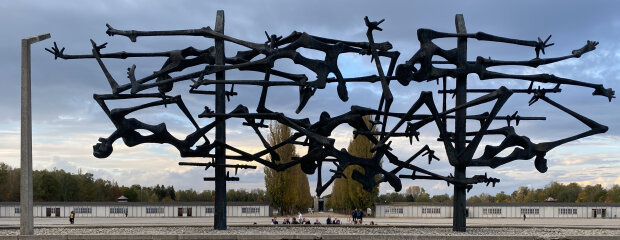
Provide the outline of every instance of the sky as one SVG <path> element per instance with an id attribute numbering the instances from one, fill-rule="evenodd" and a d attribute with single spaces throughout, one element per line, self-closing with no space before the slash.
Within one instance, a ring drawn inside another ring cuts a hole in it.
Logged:
<path id="1" fill-rule="evenodd" d="M 49 32 L 53 38 L 32 45 L 33 164 L 35 169 L 61 169 L 71 172 L 91 172 L 98 178 L 113 180 L 122 185 L 172 185 L 177 189 L 214 189 L 213 183 L 201 181 L 204 176 L 213 176 L 213 170 L 178 165 L 178 161 L 199 161 L 199 159 L 181 159 L 176 149 L 169 145 L 145 144 L 129 148 L 120 140 L 115 143 L 112 155 L 104 160 L 93 157 L 92 147 L 100 137 L 108 137 L 115 128 L 91 96 L 111 93 L 109 85 L 95 60 L 56 60 L 44 50 L 57 42 L 69 54 L 91 53 L 90 38 L 99 44 L 109 43 L 102 53 L 119 51 L 138 52 L 168 51 L 192 46 L 201 50 L 213 46 L 213 40 L 200 37 L 141 37 L 135 44 L 120 36 L 109 37 L 105 32 L 107 23 L 119 30 L 160 30 L 193 29 L 214 25 L 217 10 L 225 10 L 226 35 L 252 42 L 265 42 L 264 32 L 285 36 L 296 31 L 329 38 L 353 41 L 367 41 L 364 15 L 373 20 L 385 19 L 380 32 L 374 32 L 375 42 L 389 41 L 401 54 L 399 64 L 410 58 L 419 48 L 415 30 L 422 28 L 454 33 L 454 14 L 464 14 L 468 32 L 483 32 L 506 37 L 533 40 L 551 35 L 554 46 L 547 48 L 545 57 L 564 56 L 591 40 L 600 42 L 596 50 L 578 58 L 535 68 L 501 67 L 493 70 L 516 74 L 548 73 L 585 82 L 604 84 L 606 88 L 620 89 L 620 13 L 620 3 L 615 1 L 392 1 L 383 3 L 350 1 L 128 1 L 18 1 L 0 0 L 0 27 L 3 33 L 0 39 L 0 78 L 3 85 L 0 90 L 0 161 L 19 168 L 20 148 L 20 43 L 22 38 Z M 545 173 L 537 173 L 531 160 L 513 162 L 495 169 L 483 168 L 468 168 L 468 176 L 485 173 L 502 181 L 495 187 L 476 185 L 469 194 L 512 192 L 519 186 L 540 188 L 551 182 L 612 185 L 620 183 L 620 106 L 616 98 L 611 102 L 600 96 L 592 96 L 589 88 L 562 86 L 562 93 L 549 96 L 555 101 L 608 127 L 610 131 L 560 146 L 547 154 L 549 170 Z M 299 115 L 294 113 L 298 100 L 297 88 L 280 87 L 269 91 L 267 107 L 296 118 L 308 118 L 315 123 L 323 110 L 335 116 L 346 112 L 354 105 L 376 108 L 382 90 L 378 84 L 348 84 L 349 102 L 339 100 L 334 84 L 318 91 Z M 548 121 L 521 122 L 517 129 L 518 134 L 529 136 L 534 142 L 551 141 L 587 131 L 587 127 L 564 113 L 540 101 L 531 106 L 527 104 L 531 96 L 515 93 L 498 115 L 503 116 L 519 111 L 520 116 L 546 116 Z M 415 160 L 414 164 L 443 175 L 453 172 L 431 126 L 422 129 L 421 141 L 410 145 L 407 139 L 395 139 L 392 145 L 395 155 L 406 159 L 427 143 L 442 160 L 428 165 L 423 158 Z M 533 49 L 520 46 L 469 40 L 468 59 L 473 60 L 478 56 L 507 60 L 528 60 L 535 57 Z M 131 116 L 152 124 L 165 122 L 174 136 L 181 137 L 191 132 L 192 127 L 177 108 L 169 106 L 142 111 Z M 431 82 L 403 86 L 393 82 L 391 89 L 395 96 L 394 111 L 406 111 L 423 91 L 433 91 L 436 104 L 440 106 L 439 86 Z M 143 76 L 159 69 L 166 59 L 103 60 L 118 82 L 126 83 L 126 69 L 133 64 L 137 64 L 136 75 Z M 338 63 L 344 77 L 377 74 L 377 69 L 368 56 L 342 54 Z M 260 141 L 237 121 L 229 121 L 226 140 L 232 145 L 251 152 L 260 150 Z M 176 83 L 172 94 L 182 95 L 194 117 L 206 106 L 214 107 L 213 96 L 192 96 L 187 93 L 189 82 Z M 240 182 L 228 182 L 228 188 L 264 188 L 264 171 L 260 166 L 255 170 L 240 170 Z M 236 87 L 239 95 L 226 104 L 229 111 L 241 103 L 253 110 L 257 105 L 260 88 Z M 527 88 L 529 82 L 514 80 L 481 81 L 474 75 L 469 75 L 469 88 Z M 421 186 L 432 194 L 453 194 L 445 182 L 403 179 L 403 188 L 414 185 Z M 352 136 L 352 128 L 341 126 L 332 133 L 338 148 L 346 148 Z M 276 62 L 276 68 L 306 74 L 312 79 L 312 73 L 287 61 Z M 263 79 L 262 73 L 228 72 L 227 79 Z M 299 52 L 308 58 L 322 59 L 322 52 L 305 49 Z M 457 45 L 454 39 L 436 41 L 441 48 L 450 49 Z M 230 57 L 243 48 L 227 43 L 226 52 Z M 470 111 L 477 113 L 489 111 L 492 106 L 487 104 Z M 502 139 L 489 137 L 480 145 L 495 144 Z M 380 193 L 395 191 L 387 184 L 381 184 Z M 127 101 L 110 105 L 121 107 L 141 102 Z M 312 194 L 318 177 L 309 175 Z M 209 119 L 199 119 L 201 126 L 209 123 Z M 493 126 L 506 126 L 498 121 Z M 470 99 L 480 95 L 470 94 Z"/>

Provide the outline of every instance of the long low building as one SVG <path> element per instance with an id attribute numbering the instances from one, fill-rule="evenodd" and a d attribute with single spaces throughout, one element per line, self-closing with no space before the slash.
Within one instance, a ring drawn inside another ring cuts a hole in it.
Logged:
<path id="1" fill-rule="evenodd" d="M 158 202 L 154 203 L 142 202 L 34 202 L 34 217 L 68 217 L 73 210 L 77 217 L 183 217 L 212 217 L 214 213 L 214 207 L 213 202 Z M 243 216 L 273 216 L 273 209 L 268 202 L 228 202 L 226 212 L 229 217 Z M 21 210 L 18 202 L 0 202 L 0 217 L 19 217 Z"/>
<path id="2" fill-rule="evenodd" d="M 524 214 L 529 218 L 615 218 L 620 212 L 620 203 L 571 203 L 549 202 L 544 202 L 540 203 L 468 203 L 466 215 L 470 218 L 522 218 Z M 376 217 L 408 217 L 431 218 L 451 218 L 453 214 L 453 208 L 451 203 L 425 203 L 403 202 L 397 202 L 393 203 L 377 203 L 373 212 Z"/>

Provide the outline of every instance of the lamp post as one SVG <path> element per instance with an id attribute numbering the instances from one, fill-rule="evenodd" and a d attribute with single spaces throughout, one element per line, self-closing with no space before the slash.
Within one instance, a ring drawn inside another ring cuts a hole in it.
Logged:
<path id="1" fill-rule="evenodd" d="M 31 100 L 31 62 L 30 45 L 37 42 L 50 38 L 50 33 L 40 35 L 22 39 L 21 72 L 21 163 L 20 186 L 20 235 L 34 235 L 33 210 L 33 195 L 32 172 L 32 123 Z"/>

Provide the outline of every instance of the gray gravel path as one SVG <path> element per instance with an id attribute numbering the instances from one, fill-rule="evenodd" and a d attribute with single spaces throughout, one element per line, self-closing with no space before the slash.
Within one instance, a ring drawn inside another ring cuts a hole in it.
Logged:
<path id="1" fill-rule="evenodd" d="M 230 227 L 225 231 L 216 231 L 209 227 L 194 227 L 172 226 L 148 227 L 60 227 L 35 228 L 35 235 L 184 235 L 188 234 L 195 235 L 259 235 L 263 234 L 278 235 L 320 235 L 327 234 L 350 235 L 419 235 L 442 236 L 479 236 L 483 235 L 557 237 L 562 236 L 617 236 L 620 240 L 620 229 L 546 228 L 500 228 L 470 227 L 466 233 L 457 233 L 446 227 L 430 227 L 378 226 L 374 227 L 370 226 L 283 226 L 240 226 Z M 0 229 L 0 235 L 19 235 L 19 229 Z"/>

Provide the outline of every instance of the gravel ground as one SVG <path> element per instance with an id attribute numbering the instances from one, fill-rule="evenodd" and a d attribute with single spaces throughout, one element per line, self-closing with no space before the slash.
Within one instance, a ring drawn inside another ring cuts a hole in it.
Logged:
<path id="1" fill-rule="evenodd" d="M 371 227 L 367 226 L 353 227 L 344 227 L 306 226 L 302 227 L 296 226 L 262 226 L 230 227 L 225 231 L 217 231 L 207 227 L 162 226 L 163 227 L 106 227 L 102 228 L 94 227 L 59 227 L 35 228 L 35 235 L 155 235 L 183 235 L 187 234 L 208 235 L 245 235 L 262 234 L 285 235 L 306 235 L 339 234 L 346 235 L 351 234 L 374 235 L 426 235 L 443 236 L 466 235 L 473 236 L 490 235 L 523 236 L 553 237 L 562 236 L 618 236 L 620 239 L 620 229 L 599 229 L 565 228 L 487 228 L 483 227 L 469 228 L 466 233 L 461 233 L 453 232 L 451 228 L 443 227 L 435 227 L 431 228 L 419 227 L 401 227 L 381 226 Z M 19 235 L 19 229 L 0 229 L 0 235 Z"/>

